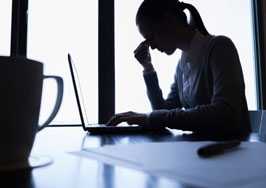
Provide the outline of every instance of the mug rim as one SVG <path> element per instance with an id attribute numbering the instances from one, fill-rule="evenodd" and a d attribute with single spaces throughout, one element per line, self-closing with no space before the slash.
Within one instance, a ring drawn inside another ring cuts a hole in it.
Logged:
<path id="1" fill-rule="evenodd" d="M 43 64 L 43 63 L 37 60 L 31 59 L 24 56 L 8 56 L 0 55 L 0 60 L 1 61 L 1 59 L 6 60 L 24 60 L 29 62 L 30 63 L 36 63 Z M 0 62 L 0 65 L 1 64 L 4 62 Z"/>

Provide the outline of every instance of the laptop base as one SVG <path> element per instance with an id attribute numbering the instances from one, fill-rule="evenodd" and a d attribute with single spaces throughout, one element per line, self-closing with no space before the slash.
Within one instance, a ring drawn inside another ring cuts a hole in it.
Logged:
<path id="1" fill-rule="evenodd" d="M 94 135 L 97 134 L 135 134 L 152 133 L 167 133 L 170 131 L 165 128 L 163 127 L 158 128 L 150 127 L 132 126 L 127 127 L 123 127 L 115 126 L 117 127 L 105 126 L 98 126 L 100 127 L 94 126 L 96 127 L 86 127 L 85 130 L 89 132 L 89 133 Z"/>

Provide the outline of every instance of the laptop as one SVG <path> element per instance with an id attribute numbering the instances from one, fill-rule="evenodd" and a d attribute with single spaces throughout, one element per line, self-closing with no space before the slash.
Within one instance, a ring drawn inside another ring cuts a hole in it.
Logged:
<path id="1" fill-rule="evenodd" d="M 86 113 L 85 106 L 81 89 L 81 87 L 76 69 L 74 63 L 70 54 L 68 54 L 68 58 L 69 66 L 70 71 L 73 84 L 76 101 L 78 108 L 80 118 L 82 126 L 85 131 L 88 131 L 92 134 L 109 134 L 107 133 L 118 134 L 124 133 L 128 134 L 132 133 L 136 134 L 137 133 L 152 132 L 165 130 L 167 129 L 162 128 L 146 127 L 135 125 L 129 125 L 125 123 L 123 123 L 117 126 L 108 126 L 104 124 L 92 124 L 88 123 L 88 121 Z"/>

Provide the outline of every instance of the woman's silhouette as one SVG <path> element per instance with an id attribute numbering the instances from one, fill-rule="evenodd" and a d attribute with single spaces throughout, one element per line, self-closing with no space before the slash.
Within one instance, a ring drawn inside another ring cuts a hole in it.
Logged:
<path id="1" fill-rule="evenodd" d="M 161 126 L 178 129 L 210 134 L 231 134 L 244 135 L 250 131 L 249 118 L 245 93 L 245 88 L 242 70 L 237 50 L 231 40 L 224 36 L 213 36 L 208 33 L 197 10 L 193 5 L 173 0 L 144 0 L 138 10 L 136 17 L 136 23 L 139 30 L 142 35 L 146 40 L 141 43 L 134 52 L 136 58 L 144 69 L 143 73 L 149 99 L 153 109 L 152 113 L 144 114 L 133 112 L 127 112 L 118 114 L 111 118 L 108 124 L 114 126 L 122 122 L 144 126 Z M 176 69 L 174 81 L 167 99 L 163 99 L 159 85 L 157 75 L 152 64 L 149 47 L 160 51 L 169 55 L 173 54 L 176 49 L 182 50 L 182 54 Z M 189 22 L 184 11 L 185 9 L 189 11 L 191 18 Z"/>

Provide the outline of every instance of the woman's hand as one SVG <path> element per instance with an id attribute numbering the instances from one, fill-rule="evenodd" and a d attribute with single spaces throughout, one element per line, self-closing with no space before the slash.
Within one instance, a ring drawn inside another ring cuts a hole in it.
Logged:
<path id="1" fill-rule="evenodd" d="M 143 67 L 144 69 L 144 71 L 149 71 L 154 70 L 154 69 L 151 62 L 151 57 L 150 55 L 148 42 L 146 40 L 142 42 L 141 42 L 139 46 L 138 46 L 134 52 L 135 57 Z"/>
<path id="2" fill-rule="evenodd" d="M 126 122 L 130 125 L 135 124 L 139 125 L 140 126 L 147 126 L 147 122 L 148 116 L 147 114 L 133 112 L 131 111 L 129 112 L 121 113 L 117 114 L 110 119 L 107 123 L 107 126 L 115 126 L 119 124 L 119 123 Z"/>

